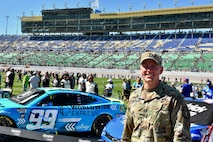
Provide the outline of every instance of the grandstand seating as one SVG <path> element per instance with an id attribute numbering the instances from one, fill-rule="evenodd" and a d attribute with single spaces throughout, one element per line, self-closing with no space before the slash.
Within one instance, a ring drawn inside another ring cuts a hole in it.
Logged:
<path id="1" fill-rule="evenodd" d="M 145 51 L 150 50 L 162 53 L 163 63 L 166 69 L 171 70 L 188 70 L 213 71 L 212 61 L 213 53 L 213 43 L 212 34 L 208 33 L 198 33 L 194 34 L 188 33 L 180 33 L 178 34 L 161 34 L 139 35 L 123 35 L 89 36 L 64 35 L 56 36 L 10 36 L 0 35 L 0 64 L 11 64 L 34 65 L 52 66 L 75 67 L 109 68 L 128 69 L 137 69 L 140 61 L 140 54 Z"/>

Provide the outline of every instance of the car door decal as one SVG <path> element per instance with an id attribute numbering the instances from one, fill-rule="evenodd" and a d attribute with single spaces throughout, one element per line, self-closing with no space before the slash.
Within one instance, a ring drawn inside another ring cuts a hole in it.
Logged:
<path id="1" fill-rule="evenodd" d="M 48 110 L 38 109 L 34 109 L 33 111 L 32 109 L 29 119 L 29 125 L 28 123 L 27 128 L 28 130 L 43 129 L 53 129 L 55 125 L 58 113 L 58 110 L 54 110 L 50 109 Z"/>
<path id="2" fill-rule="evenodd" d="M 76 131 L 75 126 L 77 123 L 67 123 L 65 127 L 66 130 L 69 131 L 75 131 L 75 129 Z"/>

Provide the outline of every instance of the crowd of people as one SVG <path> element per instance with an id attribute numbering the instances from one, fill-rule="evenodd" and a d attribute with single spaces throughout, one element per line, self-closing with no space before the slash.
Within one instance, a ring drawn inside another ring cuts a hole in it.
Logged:
<path id="1" fill-rule="evenodd" d="M 96 75 L 92 75 L 84 73 L 75 73 L 77 74 L 65 72 L 62 75 L 57 73 L 47 72 L 43 74 L 42 75 L 40 71 L 25 71 L 19 70 L 17 71 L 12 68 L 8 68 L 5 72 L 4 83 L 4 88 L 13 88 L 16 73 L 18 81 L 22 82 L 22 87 L 24 92 L 25 91 L 29 89 L 33 89 L 39 87 L 58 87 L 76 89 L 83 92 L 88 92 L 96 94 L 98 94 L 98 85 L 94 80 L 94 76 Z M 203 98 L 207 98 L 212 99 L 213 97 L 213 86 L 211 80 L 209 79 L 206 80 L 206 84 L 205 86 L 198 84 L 194 84 L 190 82 L 189 78 L 180 79 L 180 81 L 179 82 L 177 78 L 173 81 L 171 81 L 165 77 L 161 77 L 161 79 L 160 79 L 163 83 L 171 85 L 171 86 L 180 91 L 181 94 L 185 97 Z M 143 85 L 143 81 L 141 77 L 139 75 L 132 84 L 131 81 L 132 80 L 130 77 L 126 78 L 122 78 L 123 81 L 121 85 L 122 94 L 121 98 L 124 100 L 128 100 L 131 93 L 135 90 L 139 88 Z M 104 84 L 104 96 L 111 97 L 113 94 L 114 85 L 111 77 L 110 79 L 108 79 L 106 84 Z M 2 78 L 4 77 L 0 77 L 0 79 Z"/>
<path id="2" fill-rule="evenodd" d="M 39 87 L 57 87 L 75 89 L 76 84 L 77 86 L 77 90 L 84 92 L 92 93 L 98 95 L 98 85 L 94 80 L 94 76 L 96 75 L 81 73 L 77 73 L 76 77 L 73 72 L 71 73 L 65 72 L 61 75 L 57 73 L 51 73 L 47 71 L 44 75 L 43 73 L 42 75 L 40 71 L 25 71 L 21 73 L 23 71 L 19 70 L 17 71 L 18 77 L 18 81 L 21 81 L 22 85 L 23 91 L 26 91 L 30 89 L 35 89 Z M 5 72 L 4 80 L 4 84 L 3 88 L 8 88 L 13 89 L 13 86 L 15 78 L 16 73 L 14 69 L 12 68 L 8 68 Z M 0 78 L 3 79 L 2 75 Z M 111 95 L 112 93 L 112 88 L 111 90 Z"/>

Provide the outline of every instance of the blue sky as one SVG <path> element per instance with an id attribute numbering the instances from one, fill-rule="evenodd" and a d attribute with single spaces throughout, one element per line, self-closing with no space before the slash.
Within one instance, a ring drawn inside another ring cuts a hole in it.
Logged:
<path id="1" fill-rule="evenodd" d="M 19 16 L 20 17 L 24 15 L 26 16 L 37 15 L 41 15 L 41 11 L 44 7 L 44 9 L 60 8 L 64 8 L 65 6 L 69 8 L 84 7 L 89 7 L 90 3 L 96 0 L 1 0 L 0 9 L 0 35 L 5 34 L 7 33 L 8 35 L 21 34 L 21 30 L 20 26 L 21 24 L 17 17 Z M 99 10 L 101 10 L 107 12 L 118 12 L 120 8 L 120 12 L 134 11 L 139 10 L 144 10 L 144 8 L 147 10 L 162 8 L 174 8 L 176 2 L 176 7 L 183 7 L 195 5 L 193 6 L 199 6 L 213 4 L 213 0 L 99 0 Z"/>

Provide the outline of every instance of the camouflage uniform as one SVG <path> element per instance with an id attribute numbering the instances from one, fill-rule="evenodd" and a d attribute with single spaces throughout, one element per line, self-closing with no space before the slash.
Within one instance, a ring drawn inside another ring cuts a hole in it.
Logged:
<path id="1" fill-rule="evenodd" d="M 124 125 L 124 129 L 121 142 L 181 142 L 191 142 L 191 137 L 189 129 L 190 129 L 190 114 L 185 102 L 183 98 L 179 92 L 170 86 L 160 82 L 159 86 L 152 91 L 147 91 L 142 88 L 138 89 L 131 94 L 130 97 L 129 103 L 127 108 L 125 124 Z"/>

